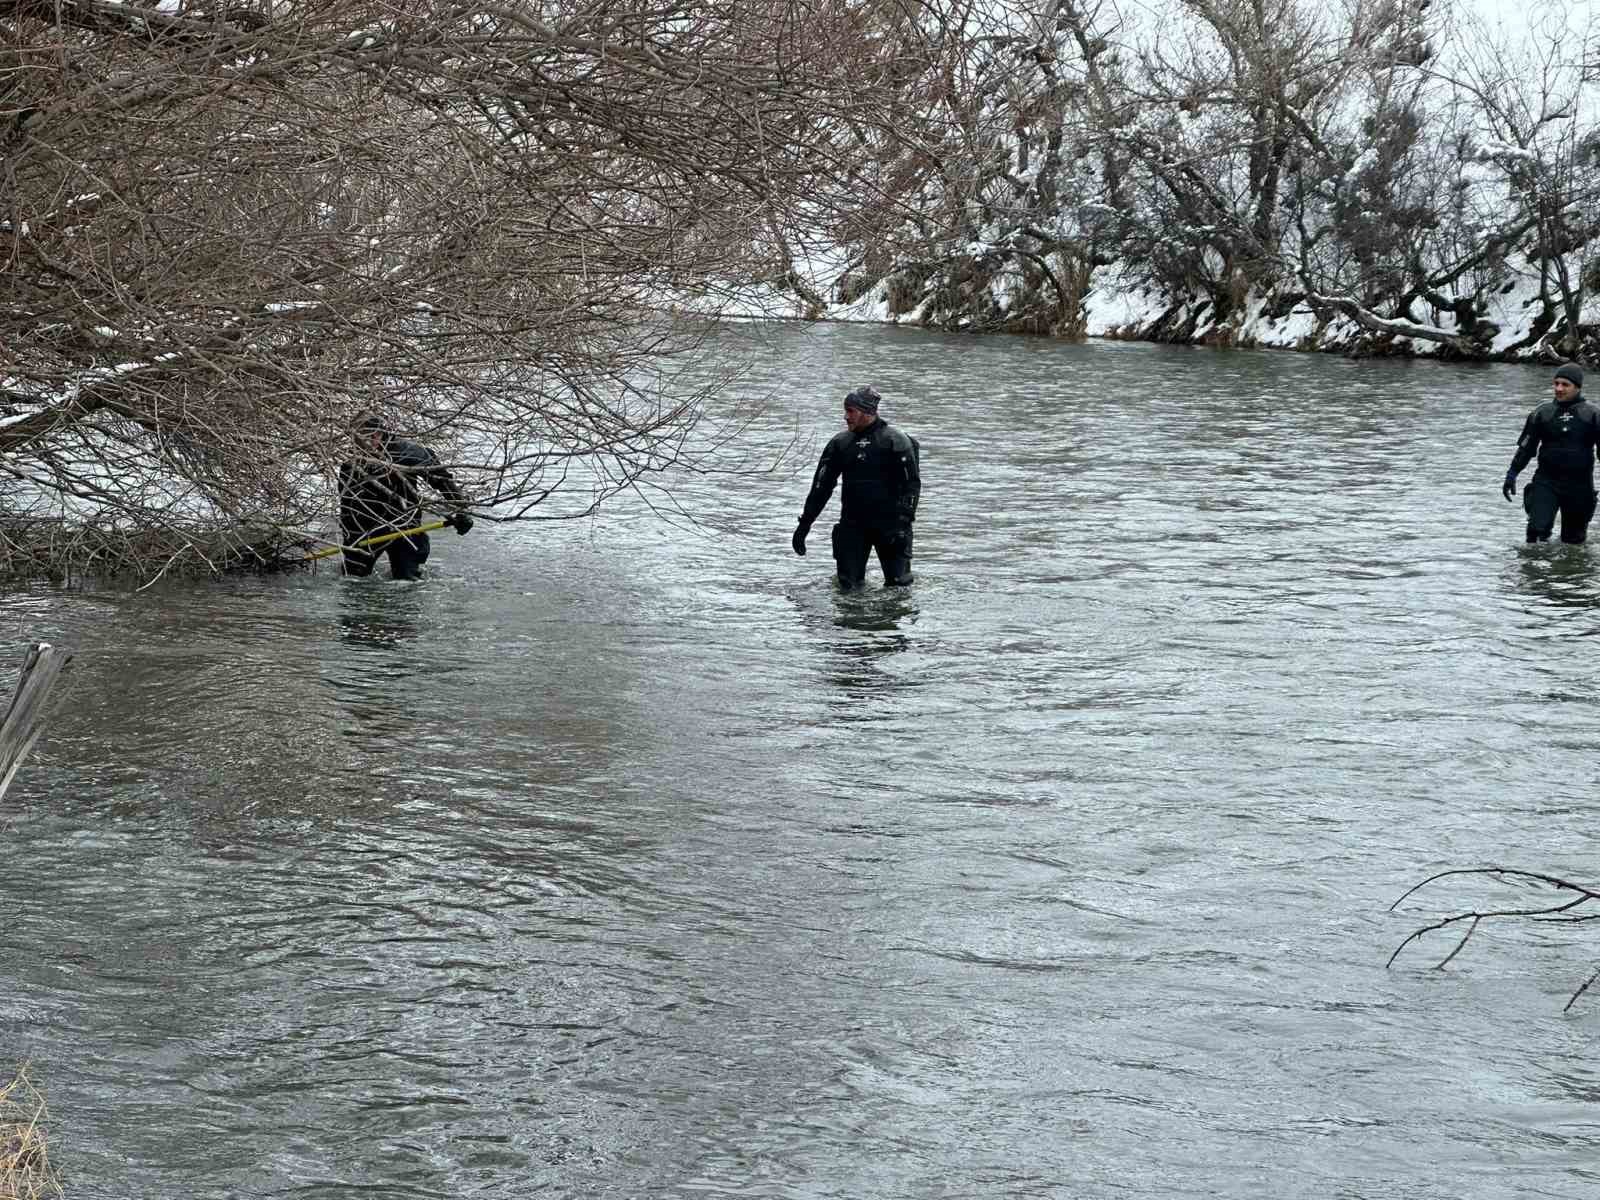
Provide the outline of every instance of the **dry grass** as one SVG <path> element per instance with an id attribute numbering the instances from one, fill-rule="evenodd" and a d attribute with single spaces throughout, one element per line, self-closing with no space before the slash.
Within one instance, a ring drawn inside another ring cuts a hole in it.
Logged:
<path id="1" fill-rule="evenodd" d="M 25 1066 L 18 1070 L 16 1078 L 0 1089 L 0 1200 L 43 1200 L 64 1195 L 58 1178 L 48 1162 L 47 1141 L 42 1124 L 46 1114 L 44 1098 L 30 1080 Z"/>

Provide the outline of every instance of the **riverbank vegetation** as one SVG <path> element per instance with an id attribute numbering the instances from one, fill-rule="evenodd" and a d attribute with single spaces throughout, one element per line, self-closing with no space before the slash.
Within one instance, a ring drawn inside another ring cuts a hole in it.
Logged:
<path id="1" fill-rule="evenodd" d="M 45 1126 L 46 1111 L 44 1099 L 23 1067 L 11 1081 L 0 1087 L 0 1200 L 43 1200 L 64 1195 L 59 1177 L 50 1164 Z"/>
<path id="2" fill-rule="evenodd" d="M 620 492 L 665 489 L 676 471 L 731 470 L 733 429 L 706 418 L 738 369 L 675 371 L 715 318 L 732 313 L 907 320 L 947 329 L 1552 359 L 1594 356 L 1600 320 L 1600 147 L 1592 96 L 1600 53 L 1561 5 L 1535 10 L 1520 43 L 1476 31 L 1444 0 L 1173 0 L 1157 13 L 1107 0 L 884 0 L 627 3 L 561 0 L 477 6 L 347 0 L 288 0 L 265 7 L 193 0 L 0 3 L 0 128 L 6 173 L 0 239 L 8 289 L 0 300 L 0 570 L 137 574 L 294 564 L 332 528 L 332 481 L 354 416 L 368 409 L 435 447 L 493 519 L 581 517 Z"/>
<path id="3" fill-rule="evenodd" d="M 0 299 L 0 473 L 7 562 L 54 563 L 61 573 L 126 562 L 139 574 L 207 569 L 273 545 L 240 529 L 274 529 L 290 563 L 331 526 L 333 479 L 355 414 L 370 410 L 437 449 L 477 500 L 499 520 L 583 516 L 620 491 L 653 489 L 674 469 L 733 469 L 718 451 L 739 431 L 707 420 L 705 401 L 726 379 L 671 368 L 731 299 L 793 276 L 791 256 L 849 196 L 844 161 L 853 139 L 891 118 L 874 90 L 860 88 L 861 56 L 874 54 L 852 6 L 791 3 L 400 5 L 372 0 L 290 0 L 269 6 L 64 0 L 50 5 L 0 4 L 0 124 L 6 174 L 0 238 L 8 288 Z"/>
<path id="4" fill-rule="evenodd" d="M 1578 5 L 1532 5 L 1510 30 L 1484 27 L 1464 6 L 1415 0 L 1170 0 L 1155 22 L 1112 0 L 1050 0 L 994 6 L 941 0 L 922 9 L 938 30 L 904 91 L 920 136 L 883 142 L 875 181 L 892 203 L 857 215 L 835 232 L 850 256 L 836 301 L 946 328 L 1019 330 L 1072 335 L 1087 331 L 1166 340 L 1355 346 L 1469 358 L 1593 358 L 1600 349 L 1600 126 L 1596 106 L 1600 48 Z"/>

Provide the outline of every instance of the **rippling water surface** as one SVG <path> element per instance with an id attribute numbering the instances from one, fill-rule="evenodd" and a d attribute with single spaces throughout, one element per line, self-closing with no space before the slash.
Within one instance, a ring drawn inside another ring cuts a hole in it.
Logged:
<path id="1" fill-rule="evenodd" d="M 38 638 L 77 648 L 66 704 L 0 808 L 0 1058 L 28 1060 L 51 1100 L 54 1152 L 73 1197 L 1593 1197 L 1600 1189 L 1600 992 L 1561 1010 L 1600 958 L 1593 927 L 1486 928 L 1445 972 L 1428 970 L 1453 944 L 1440 939 L 1384 970 L 1398 940 L 1434 913 L 1527 897 L 1457 885 L 1397 915 L 1387 906 L 1432 870 L 1499 862 L 1595 882 L 1599 564 L 1587 548 L 1527 548 L 1497 488 L 1524 412 L 1547 393 L 1546 371 L 953 337 L 879 328 L 828 327 L 775 334 L 729 417 L 767 401 L 743 448 L 772 455 L 798 430 L 811 441 L 795 474 L 691 481 L 682 496 L 701 524 L 669 524 L 623 506 L 590 523 L 494 529 L 439 539 L 424 584 L 311 576 L 142 592 L 0 594 L 4 670 Z M 915 587 L 836 594 L 821 524 L 803 561 L 786 547 L 814 454 L 849 386 L 870 379 L 924 451 Z"/>

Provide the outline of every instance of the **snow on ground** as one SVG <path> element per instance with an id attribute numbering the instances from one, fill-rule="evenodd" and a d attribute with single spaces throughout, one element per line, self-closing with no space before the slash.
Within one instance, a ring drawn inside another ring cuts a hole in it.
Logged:
<path id="1" fill-rule="evenodd" d="M 1087 318 L 1086 331 L 1090 337 L 1106 337 L 1118 330 L 1147 326 L 1173 307 L 1173 302 L 1150 289 L 1140 288 L 1106 268 L 1102 268 L 1096 275 L 1084 303 Z"/>
<path id="2" fill-rule="evenodd" d="M 1206 304 L 1192 297 L 1176 297 L 1137 283 L 1115 266 L 1099 268 L 1084 302 L 1087 335 L 1092 338 L 1136 337 L 1174 309 L 1180 325 L 1197 312 L 1193 340 L 1214 340 L 1266 348 L 1299 349 L 1346 346 L 1364 335 L 1354 320 L 1340 316 L 1323 321 L 1303 302 L 1285 314 L 1271 315 L 1268 296 L 1252 295 L 1244 311 L 1218 327 Z M 821 255 L 796 263 L 813 292 L 831 301 L 821 314 L 810 313 L 795 294 L 771 288 L 749 296 L 722 315 L 753 318 L 776 317 L 796 319 L 819 316 L 825 320 L 916 325 L 921 322 L 920 310 L 890 316 L 887 283 L 880 283 L 848 303 L 833 302 L 843 261 Z M 1537 344 L 1515 347 L 1529 339 L 1532 322 L 1541 310 L 1538 269 L 1527 263 L 1510 263 L 1508 284 L 1485 295 L 1486 318 L 1499 327 L 1490 347 L 1493 353 L 1527 360 L 1540 356 Z M 1394 351 L 1424 356 L 1439 354 L 1444 344 L 1425 338 L 1394 337 Z M 1417 312 L 1421 323 L 1454 332 L 1453 315 Z M 1583 322 L 1600 324 L 1600 296 L 1591 296 L 1584 309 Z M 996 298 L 1004 303 L 1004 280 L 996 280 Z"/>

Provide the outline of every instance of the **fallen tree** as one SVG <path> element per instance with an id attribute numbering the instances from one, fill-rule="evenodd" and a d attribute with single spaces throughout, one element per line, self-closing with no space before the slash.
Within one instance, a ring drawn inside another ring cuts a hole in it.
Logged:
<path id="1" fill-rule="evenodd" d="M 1351 297 L 1337 297 L 1306 293 L 1305 300 L 1321 318 L 1335 313 L 1348 317 L 1365 330 L 1393 337 L 1421 339 L 1449 346 L 1465 357 L 1478 357 L 1482 349 L 1456 334 L 1438 327 L 1400 318 L 1385 318 L 1364 307 Z"/>

